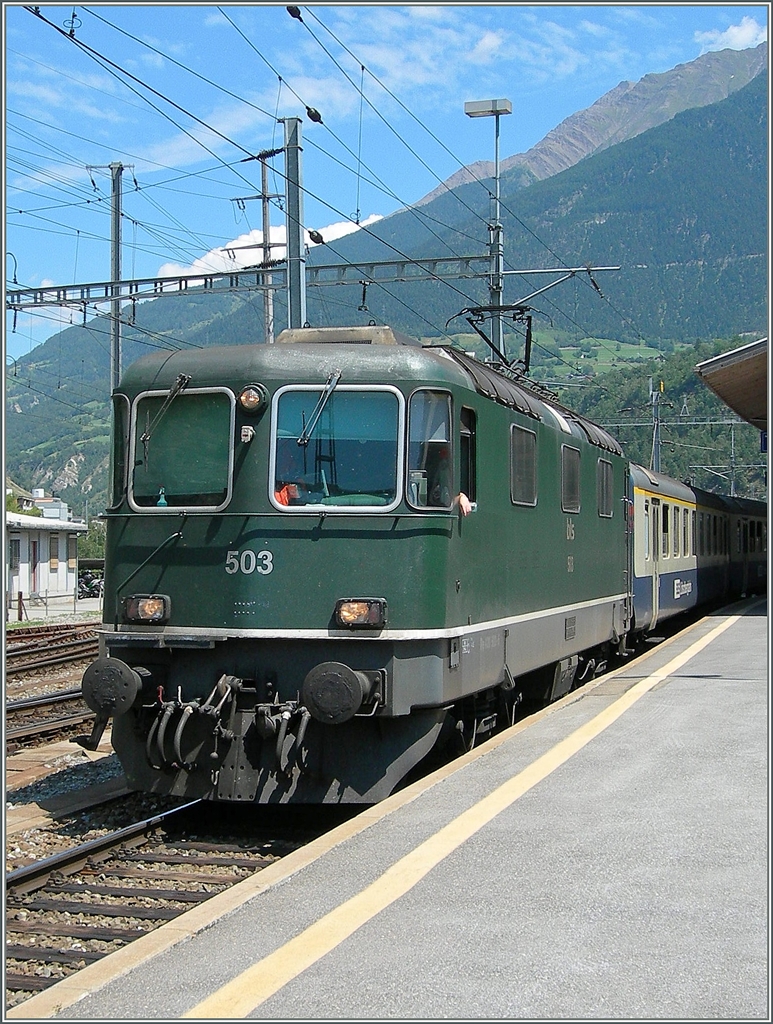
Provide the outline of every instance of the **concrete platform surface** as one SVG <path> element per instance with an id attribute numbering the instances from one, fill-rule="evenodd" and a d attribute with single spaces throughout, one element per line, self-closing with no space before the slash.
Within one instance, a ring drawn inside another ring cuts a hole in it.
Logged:
<path id="1" fill-rule="evenodd" d="M 7 1013 L 8 1019 L 115 1020 L 235 1019 L 308 1020 L 453 1019 L 769 1020 L 768 933 L 768 709 L 766 604 L 757 599 L 708 617 L 640 659 L 500 735 L 435 775 L 399 793 L 231 890 L 131 946 L 112 964 L 95 964 Z"/>

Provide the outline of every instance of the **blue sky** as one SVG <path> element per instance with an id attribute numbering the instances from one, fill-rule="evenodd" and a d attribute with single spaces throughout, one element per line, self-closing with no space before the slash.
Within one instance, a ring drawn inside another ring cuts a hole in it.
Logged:
<path id="1" fill-rule="evenodd" d="M 671 5 L 383 4 L 299 6 L 302 20 L 292 19 L 284 5 L 119 4 L 90 6 L 40 5 L 41 20 L 17 4 L 3 4 L 6 287 L 104 281 L 110 278 L 110 162 L 124 163 L 123 277 L 149 277 L 188 267 L 226 268 L 229 246 L 260 240 L 261 203 L 235 201 L 260 191 L 259 165 L 244 156 L 283 145 L 282 116 L 303 116 L 305 224 L 331 237 L 418 200 L 464 164 L 493 157 L 493 121 L 464 117 L 467 99 L 510 98 L 514 114 L 501 120 L 501 157 L 528 150 L 566 117 L 589 106 L 620 82 L 667 70 L 713 49 L 753 47 L 767 38 L 767 5 L 701 4 Z M 15 330 L 6 313 L 6 356 L 23 355 L 78 314 L 67 310 L 18 314 Z M 284 213 L 273 208 L 272 236 L 281 241 Z M 323 124 L 310 121 L 305 107 L 317 108 Z M 282 179 L 271 179 L 270 191 L 283 192 Z"/>

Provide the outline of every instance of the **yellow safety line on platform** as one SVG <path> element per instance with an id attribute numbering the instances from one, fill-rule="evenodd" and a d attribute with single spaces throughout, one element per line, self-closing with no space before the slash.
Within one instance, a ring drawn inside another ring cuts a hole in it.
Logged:
<path id="1" fill-rule="evenodd" d="M 243 1018 L 416 885 L 434 867 L 516 800 L 559 767 L 612 724 L 639 699 L 664 679 L 673 674 L 743 616 L 736 615 L 728 618 L 659 670 L 640 681 L 604 710 L 531 764 L 440 830 L 395 864 L 373 883 L 310 926 L 293 939 L 243 972 L 216 992 L 185 1013 L 182 1018 L 205 1019 L 228 1019 Z"/>

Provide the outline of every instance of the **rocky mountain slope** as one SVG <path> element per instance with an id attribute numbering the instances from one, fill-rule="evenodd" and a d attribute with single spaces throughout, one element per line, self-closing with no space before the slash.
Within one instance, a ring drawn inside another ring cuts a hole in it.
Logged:
<path id="1" fill-rule="evenodd" d="M 743 87 L 767 67 L 767 44 L 763 43 L 755 48 L 709 52 L 691 62 L 679 65 L 664 73 L 646 75 L 637 83 L 623 81 L 588 108 L 569 116 L 527 152 L 513 155 L 501 160 L 501 172 L 519 168 L 524 184 L 549 177 L 574 165 L 582 159 L 640 134 L 669 120 L 682 111 L 715 103 Z M 457 172 L 414 205 L 421 206 L 461 184 L 492 177 L 494 173 L 494 161 L 478 161 Z"/>

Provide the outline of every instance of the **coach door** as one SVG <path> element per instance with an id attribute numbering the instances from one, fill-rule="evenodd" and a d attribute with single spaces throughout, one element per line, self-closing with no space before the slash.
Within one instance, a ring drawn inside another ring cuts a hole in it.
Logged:
<path id="1" fill-rule="evenodd" d="M 652 612 L 651 629 L 656 625 L 659 613 L 659 570 L 661 535 L 661 509 L 659 499 L 652 499 L 652 507 L 651 526 L 652 534 L 650 539 L 652 556 Z"/>

